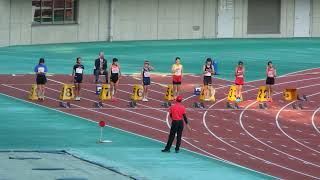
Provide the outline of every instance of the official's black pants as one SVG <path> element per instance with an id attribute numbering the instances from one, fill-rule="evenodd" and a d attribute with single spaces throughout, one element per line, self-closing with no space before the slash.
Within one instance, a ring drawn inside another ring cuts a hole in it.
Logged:
<path id="1" fill-rule="evenodd" d="M 97 83 L 99 79 L 99 75 L 104 75 L 105 75 L 106 83 L 108 83 L 108 71 L 105 71 L 101 74 L 101 73 L 99 69 L 95 69 L 94 71 L 95 79 L 96 84 Z"/>
<path id="2" fill-rule="evenodd" d="M 171 147 L 174 140 L 176 133 L 177 135 L 176 147 L 175 150 L 179 150 L 181 143 L 182 134 L 184 125 L 183 121 L 181 120 L 177 121 L 176 120 L 172 121 L 170 132 L 168 139 L 167 144 L 165 148 L 166 150 L 170 150 Z"/>

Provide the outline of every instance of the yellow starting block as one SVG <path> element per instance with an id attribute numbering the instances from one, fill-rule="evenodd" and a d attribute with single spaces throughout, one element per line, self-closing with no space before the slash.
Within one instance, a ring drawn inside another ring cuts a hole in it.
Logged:
<path id="1" fill-rule="evenodd" d="M 72 84 L 63 84 L 63 85 L 59 98 L 61 100 L 73 100 L 75 96 L 74 93 L 74 85 Z"/>
<path id="2" fill-rule="evenodd" d="M 109 100 L 111 99 L 110 84 L 103 84 L 101 87 L 100 93 L 99 95 L 99 99 L 102 100 Z"/>
<path id="3" fill-rule="evenodd" d="M 237 89 L 236 85 L 234 85 L 230 86 L 230 87 L 227 99 L 228 101 L 233 102 L 235 101 L 237 97 L 236 98 L 236 93 Z M 243 101 L 243 97 L 241 97 L 241 101 Z"/>
<path id="4" fill-rule="evenodd" d="M 37 85 L 35 84 L 33 84 L 31 88 L 31 89 L 28 99 L 31 100 L 38 100 L 37 89 Z"/>
<path id="5" fill-rule="evenodd" d="M 168 85 L 166 91 L 164 99 L 168 101 L 173 101 L 174 99 L 173 85 Z"/>
<path id="6" fill-rule="evenodd" d="M 215 100 L 215 89 L 211 86 L 202 86 L 201 89 L 200 98 L 199 96 L 200 101 L 210 101 L 214 102 Z"/>
<path id="7" fill-rule="evenodd" d="M 131 97 L 131 100 L 135 101 L 139 101 L 142 100 L 143 96 L 143 86 L 141 85 L 137 85 L 139 84 L 133 86 L 133 93 Z"/>
<path id="8" fill-rule="evenodd" d="M 284 99 L 287 101 L 294 101 L 298 99 L 297 89 L 292 89 L 288 88 L 290 89 L 285 89 L 283 95 Z"/>
<path id="9" fill-rule="evenodd" d="M 260 86 L 258 92 L 256 101 L 257 100 L 259 102 L 264 102 L 268 101 L 268 91 L 267 86 Z"/>

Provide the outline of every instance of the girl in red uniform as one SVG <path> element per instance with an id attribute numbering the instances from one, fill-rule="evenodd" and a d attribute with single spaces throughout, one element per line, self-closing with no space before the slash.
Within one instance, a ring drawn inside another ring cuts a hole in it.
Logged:
<path id="1" fill-rule="evenodd" d="M 180 87 L 182 82 L 183 72 L 183 67 L 181 63 L 180 65 L 180 58 L 178 57 L 176 57 L 175 62 L 176 63 L 172 65 L 172 70 L 171 68 L 172 72 L 174 93 L 174 98 L 177 98 L 175 97 L 179 96 L 180 92 Z"/>
<path id="2" fill-rule="evenodd" d="M 242 98 L 242 88 L 244 84 L 244 78 L 245 68 L 242 61 L 240 61 L 239 60 L 238 65 L 235 69 L 235 74 L 236 80 L 235 78 L 236 92 L 236 102 L 240 102 Z"/>
<path id="3" fill-rule="evenodd" d="M 121 73 L 120 66 L 118 62 L 118 59 L 117 58 L 113 58 L 113 61 L 110 67 L 109 74 L 110 79 L 109 81 L 111 85 L 111 95 L 112 101 L 115 101 L 114 96 L 118 88 L 119 80 L 121 77 Z"/>
<path id="4" fill-rule="evenodd" d="M 272 86 L 275 84 L 276 70 L 273 66 L 272 63 L 272 61 L 269 61 L 267 64 L 266 73 L 267 77 L 266 79 L 266 83 L 268 90 L 268 96 L 267 96 L 269 101 L 272 102 L 272 94 L 273 96 Z"/>

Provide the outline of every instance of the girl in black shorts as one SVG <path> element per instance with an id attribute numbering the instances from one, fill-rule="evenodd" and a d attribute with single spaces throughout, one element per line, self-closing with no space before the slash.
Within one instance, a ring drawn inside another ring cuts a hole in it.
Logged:
<path id="1" fill-rule="evenodd" d="M 266 79 L 266 83 L 268 90 L 268 96 L 267 96 L 270 102 L 272 102 L 272 97 L 273 93 L 272 86 L 275 84 L 276 70 L 273 66 L 271 61 L 270 60 L 267 64 L 266 73 L 267 77 Z"/>
<path id="2" fill-rule="evenodd" d="M 38 65 L 35 66 L 34 71 L 36 75 L 37 91 L 37 95 L 39 100 L 43 101 L 44 100 L 45 86 L 45 85 L 47 81 L 46 74 L 48 71 L 47 66 L 44 64 L 45 62 L 44 58 L 40 58 Z"/>
<path id="3" fill-rule="evenodd" d="M 76 60 L 76 64 L 74 65 L 72 74 L 74 78 L 75 92 L 75 99 L 76 101 L 80 101 L 80 91 L 81 87 L 80 84 L 82 83 L 83 79 L 83 75 L 84 67 L 81 63 L 81 59 L 79 56 Z"/>
<path id="4" fill-rule="evenodd" d="M 118 59 L 117 58 L 113 58 L 112 63 L 110 67 L 109 74 L 111 87 L 112 91 L 111 90 L 112 94 L 111 92 L 112 101 L 116 101 L 115 100 L 113 97 L 115 94 L 117 90 L 119 82 L 120 77 L 121 79 L 121 74 L 120 67 L 118 63 Z"/>
<path id="5" fill-rule="evenodd" d="M 212 65 L 212 60 L 211 58 L 207 58 L 207 59 L 204 66 L 203 67 L 204 81 L 203 79 L 204 86 L 212 85 L 212 76 L 214 73 L 214 71 Z"/>
<path id="6" fill-rule="evenodd" d="M 212 64 L 212 60 L 211 58 L 207 58 L 205 63 L 203 67 L 203 82 L 204 86 L 203 86 L 205 94 L 205 97 L 210 97 L 215 94 L 215 92 L 212 86 L 212 77 L 214 73 L 213 65 Z"/>

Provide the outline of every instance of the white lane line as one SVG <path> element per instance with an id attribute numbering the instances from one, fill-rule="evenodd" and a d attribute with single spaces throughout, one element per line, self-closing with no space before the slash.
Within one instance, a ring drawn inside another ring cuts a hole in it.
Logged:
<path id="1" fill-rule="evenodd" d="M 320 151 L 314 149 L 302 143 L 289 135 L 282 129 L 280 125 L 279 118 L 281 111 L 292 104 L 293 103 L 295 102 L 293 101 L 282 107 L 277 114 L 275 119 L 276 121 L 277 126 L 280 131 L 286 136 L 293 141 L 302 146 L 314 152 L 319 153 L 320 153 Z M 306 96 L 309 97 L 310 97 L 320 94 L 320 92 L 319 92 Z M 316 86 L 320 85 L 320 84 L 315 84 L 312 86 Z"/>
<path id="2" fill-rule="evenodd" d="M 168 134 L 167 132 L 156 128 L 153 128 L 153 127 L 142 124 L 122 118 L 105 113 L 98 111 L 90 109 L 88 109 L 84 107 L 74 104 L 72 105 L 80 108 L 84 108 L 82 109 L 93 112 L 99 114 L 111 117 L 112 118 L 122 121 L 128 122 L 133 124 L 148 128 L 167 134 Z M 5 85 L 7 86 L 5 87 L 8 87 L 12 89 L 14 89 L 28 93 L 30 92 L 19 88 L 18 88 L 10 86 Z M 60 100 L 57 100 L 57 99 L 46 96 L 46 98 L 57 102 L 60 102 Z"/>
<path id="3" fill-rule="evenodd" d="M 63 84 L 65 83 L 51 79 L 49 79 L 47 80 L 52 81 L 56 83 Z M 96 92 L 88 89 L 82 88 L 82 90 L 89 92 L 95 93 Z M 147 107 L 151 108 L 153 107 L 148 106 L 138 103 L 139 106 Z M 119 91 L 129 94 L 131 94 L 131 92 L 123 91 L 124 90 L 119 90 Z M 130 101 L 119 98 L 116 99 L 118 99 L 125 102 L 130 102 Z M 165 112 L 165 113 L 168 111 L 164 111 L 160 109 L 156 109 L 159 111 Z"/>
<path id="4" fill-rule="evenodd" d="M 247 130 L 244 126 L 243 121 L 243 117 L 242 119 L 244 112 L 245 114 L 246 109 L 250 108 L 250 107 L 256 103 L 257 102 L 254 102 L 245 107 L 241 113 L 239 118 L 240 124 L 243 130 L 251 137 L 262 144 L 266 146 L 271 148 L 276 151 L 286 155 L 290 157 L 298 160 L 304 162 L 306 162 L 307 161 L 300 158 L 293 156 L 278 149 L 273 147 L 266 143 L 262 141 L 257 138 Z M 319 86 L 320 84 L 312 84 L 314 85 L 304 86 L 297 89 L 301 89 L 310 87 Z M 309 163 L 317 167 L 320 167 L 320 165 L 312 163 Z M 274 95 L 278 95 L 280 94 L 276 94 Z"/>
<path id="5" fill-rule="evenodd" d="M 243 168 L 248 169 L 248 168 L 241 166 L 229 161 L 225 160 L 206 151 L 194 145 L 183 138 L 183 141 L 195 148 L 207 154 L 203 154 L 192 151 L 186 149 L 187 151 L 203 156 L 216 160 L 223 162 L 239 167 Z M 74 105 L 74 106 L 85 109 L 83 110 L 86 110 L 100 114 L 114 118 L 118 120 L 124 121 L 137 125 L 152 129 L 163 133 L 168 134 L 168 132 L 155 128 L 132 121 L 122 118 L 121 118 L 111 115 L 97 111 L 88 109 L 84 107 L 78 105 Z M 6 85 L 2 85 L 8 87 L 10 87 L 8 88 L 19 90 L 27 93 L 28 95 L 29 93 L 30 92 L 19 88 L 18 88 Z M 59 102 L 59 100 L 46 96 L 47 99 L 51 99 L 51 100 Z M 153 139 L 142 135 L 138 135 L 137 133 L 137 135 L 141 137 L 145 137 L 149 139 Z M 167 123 L 169 123 L 168 120 L 169 113 L 167 113 Z M 65 113 L 66 114 L 70 114 L 65 112 L 57 110 L 59 112 Z M 87 119 L 79 116 L 73 115 L 74 116 L 79 117 L 83 119 Z M 44 106 L 43 107 L 54 110 L 54 109 Z M 122 130 L 123 131 L 128 132 L 132 134 L 135 134 L 128 131 Z M 34 103 L 32 103 L 37 105 L 39 104 Z M 162 143 L 164 142 L 158 141 Z M 38 105 L 40 106 L 42 106 L 43 105 Z M 91 121 L 94 122 L 96 121 Z"/>
<path id="6" fill-rule="evenodd" d="M 61 84 L 66 84 L 64 83 L 53 79 L 49 79 L 48 77 L 48 81 L 50 81 Z M 85 88 L 82 88 L 82 90 L 89 92 L 95 93 L 96 92 Z M 132 94 L 131 92 L 123 91 L 125 90 L 118 89 L 119 92 L 122 92 L 128 94 Z M 151 100 L 159 102 L 163 103 L 162 102 L 164 101 L 157 100 L 159 99 L 149 98 Z M 117 97 L 117 99 L 127 102 L 130 102 L 128 101 Z M 140 105 L 144 106 L 145 105 L 139 104 Z"/>
<path id="7" fill-rule="evenodd" d="M 317 131 L 316 132 L 320 134 L 320 129 L 316 126 L 315 121 L 315 115 L 318 114 L 316 113 L 320 111 L 320 107 L 317 109 L 316 109 L 312 115 L 311 121 L 312 123 L 313 128 Z"/>
<path id="8" fill-rule="evenodd" d="M 184 141 L 188 144 L 203 152 L 204 152 L 209 155 L 213 157 L 210 158 L 217 158 L 215 159 L 220 160 L 224 162 L 228 162 L 227 163 L 235 165 L 234 163 L 227 161 L 219 157 L 207 152 L 207 151 L 204 150 L 199 148 L 200 147 L 197 147 L 183 138 L 181 139 Z M 190 98 L 196 96 L 194 95 L 193 95 L 189 97 L 184 99 L 185 100 L 186 100 Z M 56 82 L 63 84 L 64 83 L 54 80 L 50 80 Z M 167 113 L 167 120 L 165 121 L 169 122 L 167 121 L 168 119 L 169 113 Z M 91 91 L 89 90 L 88 90 L 86 91 Z M 92 91 L 90 92 L 95 92 L 93 91 Z M 128 93 L 127 91 L 126 93 Z M 148 107 L 147 105 L 146 107 Z M 204 156 L 206 156 L 205 154 Z"/>
<path id="9" fill-rule="evenodd" d="M 165 120 L 151 116 L 143 114 L 133 111 L 126 109 L 120 109 L 119 107 L 119 110 L 126 111 L 124 112 L 129 112 L 140 116 L 153 119 L 158 121 L 165 122 Z M 115 106 L 108 104 L 104 103 L 102 104 L 113 108 L 118 109 L 118 107 L 116 106 Z M 82 99 L 93 102 L 96 102 L 96 100 L 94 100 L 87 98 L 82 97 Z M 46 89 L 48 89 L 52 91 L 60 93 L 59 92 L 61 91 L 50 88 L 46 87 Z M 75 105 L 74 103 L 73 105 Z"/>
<path id="10" fill-rule="evenodd" d="M 17 100 L 47 109 L 48 109 L 70 116 L 82 119 L 96 124 L 99 122 L 86 118 L 73 114 L 59 110 L 52 108 L 39 104 L 22 99 L 12 96 L 6 94 L 0 93 L 1 94 L 7 97 L 9 97 Z M 261 173 L 239 165 L 232 162 L 227 161 L 222 159 L 218 159 L 214 157 L 210 154 L 208 155 L 200 153 L 184 148 L 181 148 L 189 152 L 205 157 L 232 165 L 238 167 L 250 170 L 258 173 L 263 174 L 265 173 Z M 113 129 L 116 129 L 123 132 L 148 139 L 153 141 L 158 142 L 162 144 L 166 144 L 165 143 L 159 140 L 152 138 L 139 134 L 122 129 L 115 127 L 107 125 L 107 127 L 109 127 Z M 28 94 L 29 94 L 29 91 L 25 91 L 25 90 L 9 86 L 11 87 L 8 88 L 19 90 Z M 158 130 L 158 131 L 163 133 L 168 134 L 168 132 L 163 132 L 165 131 Z M 184 141 L 188 144 L 192 146 L 195 146 L 193 145 L 187 141 Z M 51 98 L 52 100 L 56 101 L 56 99 Z M 147 126 L 148 128 L 152 128 L 151 126 Z M 49 99 L 50 99 L 50 97 L 45 97 Z M 272 177 L 272 176 L 265 174 L 266 175 Z M 156 127 L 155 130 L 157 130 Z M 87 108 L 82 108 L 85 109 Z"/>

